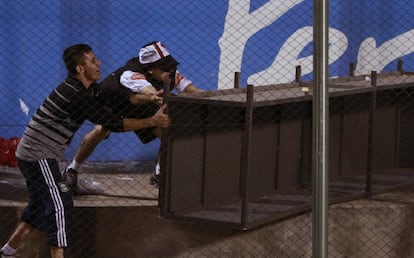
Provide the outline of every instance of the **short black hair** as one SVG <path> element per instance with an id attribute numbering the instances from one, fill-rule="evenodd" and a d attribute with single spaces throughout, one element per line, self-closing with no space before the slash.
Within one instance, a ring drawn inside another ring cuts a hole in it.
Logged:
<path id="1" fill-rule="evenodd" d="M 92 49 L 89 45 L 85 44 L 75 44 L 65 49 L 64 53 L 63 54 L 63 59 L 67 70 L 69 75 L 73 75 L 77 74 L 76 67 L 76 66 L 80 64 L 84 64 L 85 60 L 84 58 L 84 54 L 92 51 Z"/>
<path id="2" fill-rule="evenodd" d="M 160 69 L 164 71 L 171 71 L 176 69 L 179 64 L 171 55 L 164 57 L 161 59 L 155 62 L 146 64 L 143 64 L 144 68 L 148 70 L 152 68 L 156 68 Z"/>

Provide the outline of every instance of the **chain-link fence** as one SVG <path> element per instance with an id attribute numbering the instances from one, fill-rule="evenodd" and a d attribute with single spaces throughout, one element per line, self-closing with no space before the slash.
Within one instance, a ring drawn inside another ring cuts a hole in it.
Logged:
<path id="1" fill-rule="evenodd" d="M 3 247 L 22 217 L 25 221 L 18 235 L 26 238 L 20 242 L 14 234 L 8 247 L 17 247 L 19 257 L 49 257 L 48 245 L 67 246 L 64 257 L 312 257 L 312 166 L 313 36 L 313 2 L 307 0 L 271 1 L 131 1 L 17 1 L 1 0 L 0 48 L 2 115 L 0 119 L 0 240 Z M 329 1 L 329 199 L 329 257 L 414 257 L 412 221 L 414 175 L 413 100 L 414 78 L 414 26 L 412 1 Z M 73 67 L 78 80 L 65 80 L 68 74 L 62 55 L 67 47 L 81 43 L 89 44 L 98 60 L 90 52 L 82 62 Z M 69 174 L 61 175 L 69 166 L 79 171 L 76 191 L 66 191 Z M 167 128 L 153 128 L 162 123 L 160 116 L 153 117 L 164 101 L 172 124 Z M 66 198 L 73 193 L 73 213 Z M 19 165 L 14 153 L 19 143 Z M 81 88 L 96 79 L 88 91 Z M 140 119 L 138 123 L 126 124 L 128 119 Z M 30 207 L 25 209 L 29 199 L 28 189 L 32 198 Z M 131 131 L 118 133 L 119 126 Z M 67 243 L 59 242 L 61 236 L 67 237 Z M 41 192 L 41 201 L 32 199 Z M 175 71 L 174 59 L 180 63 Z M 69 225 L 74 231 L 66 234 Z"/>

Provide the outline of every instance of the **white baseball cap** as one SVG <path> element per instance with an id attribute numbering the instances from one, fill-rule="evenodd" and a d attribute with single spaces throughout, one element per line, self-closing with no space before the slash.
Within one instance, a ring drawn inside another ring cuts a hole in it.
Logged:
<path id="1" fill-rule="evenodd" d="M 141 64 L 149 64 L 154 63 L 168 56 L 170 56 L 170 54 L 164 45 L 159 41 L 154 41 L 142 47 L 139 52 L 139 60 Z"/>
<path id="2" fill-rule="evenodd" d="M 160 69 L 164 71 L 172 71 L 176 69 L 179 63 L 171 56 L 169 52 L 164 45 L 164 44 L 159 41 L 154 41 L 147 44 L 142 47 L 139 52 L 139 62 L 147 69 L 156 68 Z"/>

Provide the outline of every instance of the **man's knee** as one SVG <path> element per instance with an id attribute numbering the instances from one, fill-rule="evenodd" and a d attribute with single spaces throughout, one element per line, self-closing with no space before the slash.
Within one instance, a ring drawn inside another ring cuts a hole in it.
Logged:
<path id="1" fill-rule="evenodd" d="M 111 132 L 110 130 L 100 125 L 96 125 L 93 130 L 86 135 L 86 139 L 87 138 L 92 141 L 98 141 L 98 142 L 106 138 L 108 138 Z"/>

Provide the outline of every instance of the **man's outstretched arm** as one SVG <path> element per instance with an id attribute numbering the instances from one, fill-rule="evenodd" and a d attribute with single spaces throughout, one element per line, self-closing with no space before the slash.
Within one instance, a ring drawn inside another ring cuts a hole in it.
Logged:
<path id="1" fill-rule="evenodd" d="M 96 125 L 93 130 L 87 133 L 83 138 L 76 152 L 75 156 L 70 165 L 66 168 L 65 173 L 73 173 L 74 175 L 72 181 L 76 181 L 69 183 L 75 187 L 77 179 L 77 172 L 82 164 L 92 153 L 100 141 L 108 137 L 111 131 L 107 128 L 101 125 Z M 165 128 L 169 126 L 171 122 L 171 120 L 165 112 L 166 108 L 166 105 L 164 105 L 151 117 L 142 119 L 124 118 L 123 121 L 123 131 L 134 131 L 150 127 L 155 127 L 154 132 L 155 134 L 161 128 Z M 71 171 L 68 169 L 72 169 Z"/>

